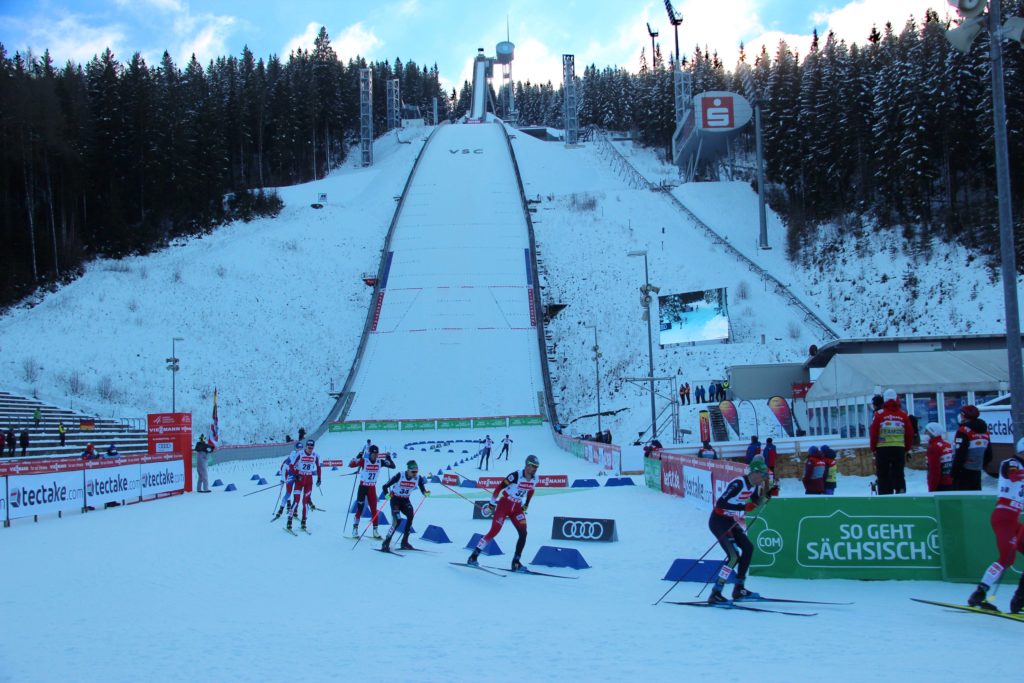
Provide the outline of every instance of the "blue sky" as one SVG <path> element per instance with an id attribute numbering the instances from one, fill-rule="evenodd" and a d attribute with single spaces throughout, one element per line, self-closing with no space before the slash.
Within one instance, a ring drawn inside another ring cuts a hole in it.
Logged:
<path id="1" fill-rule="evenodd" d="M 456 84 L 469 77 L 469 63 L 479 46 L 494 54 L 494 45 L 505 37 L 506 16 L 518 51 L 512 72 L 516 79 L 558 80 L 562 53 L 575 53 L 578 71 L 585 64 L 637 66 L 640 49 L 650 44 L 645 25 L 650 22 L 665 53 L 674 50 L 672 32 L 661 0 L 492 0 L 488 2 L 441 0 L 305 0 L 298 2 L 255 0 L 0 0 L 0 40 L 10 53 L 28 48 L 39 54 L 48 47 L 59 64 L 68 59 L 83 62 L 109 45 L 122 61 L 138 50 L 152 63 L 166 50 L 181 64 L 194 52 L 204 64 L 214 55 L 239 54 L 246 43 L 259 58 L 275 53 L 285 58 L 293 47 L 309 47 L 319 26 L 326 26 L 337 51 L 344 59 L 357 53 L 371 59 L 412 59 L 421 64 L 437 63 L 445 80 Z M 891 21 L 900 29 L 911 15 L 919 19 L 930 6 L 945 14 L 949 9 L 944 0 L 721 0 L 715 1 L 677 0 L 674 4 L 682 13 L 681 50 L 685 56 L 698 44 L 716 49 L 728 67 L 733 67 L 740 42 L 746 43 L 748 53 L 756 53 L 764 42 L 772 53 L 782 37 L 803 54 L 814 27 L 824 34 L 830 27 L 847 40 L 862 43 L 871 26 Z"/>

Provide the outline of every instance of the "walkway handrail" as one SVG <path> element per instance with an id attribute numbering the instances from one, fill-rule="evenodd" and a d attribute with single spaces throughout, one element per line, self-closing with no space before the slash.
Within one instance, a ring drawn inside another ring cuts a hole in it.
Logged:
<path id="1" fill-rule="evenodd" d="M 721 246 L 733 256 L 747 265 L 749 269 L 764 279 L 772 283 L 775 293 L 785 299 L 789 304 L 798 309 L 812 322 L 816 325 L 831 339 L 839 339 L 841 335 L 800 299 L 784 284 L 740 251 L 700 219 L 673 194 L 661 187 L 655 185 L 642 175 L 622 153 L 608 141 L 606 132 L 602 132 L 598 137 L 598 142 L 613 154 L 617 163 L 626 169 L 631 184 L 637 182 L 637 178 L 641 179 L 648 189 L 655 191 L 664 191 L 668 198 L 704 232 L 709 239 Z"/>
<path id="2" fill-rule="evenodd" d="M 537 319 L 537 327 L 538 349 L 544 384 L 545 400 L 549 422 L 553 430 L 558 423 L 557 409 L 555 404 L 549 370 L 546 349 L 544 325 L 544 311 L 540 294 L 540 286 L 535 233 L 520 171 L 507 128 L 504 124 L 499 124 L 504 135 L 517 181 L 523 214 L 527 224 L 529 238 L 531 262 L 533 271 L 533 296 Z"/>
<path id="3" fill-rule="evenodd" d="M 328 415 L 309 437 L 318 439 L 328 431 L 330 422 L 343 421 L 351 403 L 346 400 L 347 395 L 351 390 L 358 372 L 369 338 L 374 316 L 376 303 L 382 286 L 387 256 L 399 218 L 403 210 L 407 195 L 425 152 L 441 126 L 436 126 L 419 151 L 402 191 L 387 233 L 382 251 L 377 273 L 377 282 L 374 287 L 359 344 L 344 385 Z"/>

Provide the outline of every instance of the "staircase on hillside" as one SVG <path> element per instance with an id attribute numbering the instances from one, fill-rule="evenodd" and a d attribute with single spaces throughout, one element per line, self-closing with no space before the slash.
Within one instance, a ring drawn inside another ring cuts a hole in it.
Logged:
<path id="1" fill-rule="evenodd" d="M 5 431 L 11 427 L 18 436 L 24 428 L 28 430 L 30 439 L 27 456 L 45 456 L 80 455 L 88 443 L 94 443 L 97 450 L 102 454 L 113 443 L 121 453 L 144 452 L 149 444 L 143 420 L 139 420 L 139 428 L 133 428 L 113 420 L 101 419 L 5 392 L 0 392 L 0 430 Z M 66 445 L 61 447 L 58 428 L 60 422 L 64 423 L 66 431 Z M 37 407 L 41 414 L 40 424 L 36 428 L 33 417 Z M 93 421 L 94 429 L 81 429 L 82 421 Z M 20 457 L 21 451 L 19 446 L 14 453 Z M 10 452 L 5 449 L 4 458 Z"/>
<path id="2" fill-rule="evenodd" d="M 712 440 L 718 442 L 730 441 L 730 437 L 724 417 L 720 409 L 717 405 L 709 405 L 708 409 L 710 416 L 712 435 Z"/>

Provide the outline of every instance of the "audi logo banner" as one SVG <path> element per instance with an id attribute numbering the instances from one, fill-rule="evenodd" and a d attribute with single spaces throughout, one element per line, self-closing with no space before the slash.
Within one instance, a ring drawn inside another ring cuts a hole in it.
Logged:
<path id="1" fill-rule="evenodd" d="M 563 517 L 556 516 L 553 521 L 552 534 L 552 540 L 567 540 L 609 542 L 618 541 L 616 522 L 612 519 L 602 519 Z"/>

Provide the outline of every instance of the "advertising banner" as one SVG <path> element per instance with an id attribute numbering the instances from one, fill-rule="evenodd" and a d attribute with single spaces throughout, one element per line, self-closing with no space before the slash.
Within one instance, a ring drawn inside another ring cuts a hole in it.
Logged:
<path id="1" fill-rule="evenodd" d="M 782 396 L 775 396 L 767 400 L 767 405 L 772 413 L 776 418 L 788 437 L 794 437 L 793 420 L 793 415 L 787 402 Z"/>
<path id="2" fill-rule="evenodd" d="M 365 421 L 365 431 L 391 431 L 399 429 L 399 421 Z"/>
<path id="3" fill-rule="evenodd" d="M 141 496 L 146 497 L 181 491 L 185 489 L 185 468 L 183 459 L 174 459 L 165 461 L 148 461 L 140 463 Z"/>
<path id="4" fill-rule="evenodd" d="M 488 476 L 486 477 L 480 477 L 477 481 L 478 488 L 493 490 L 500 484 L 504 477 L 492 477 Z"/>
<path id="5" fill-rule="evenodd" d="M 568 486 L 568 476 L 563 474 L 564 475 L 539 475 L 537 487 L 556 487 L 560 488 Z"/>
<path id="6" fill-rule="evenodd" d="M 140 464 L 120 464 L 120 459 L 105 460 L 86 461 L 84 475 L 85 499 L 84 506 L 99 507 L 108 502 L 119 502 L 139 499 L 141 495 L 140 490 Z"/>
<path id="7" fill-rule="evenodd" d="M 148 414 L 148 453 L 152 455 L 163 455 L 178 454 L 184 457 L 187 466 L 184 467 L 185 477 L 183 489 L 187 491 L 192 491 L 192 418 L 191 413 Z"/>
<path id="8" fill-rule="evenodd" d="M 980 408 L 981 419 L 985 421 L 988 427 L 992 443 L 1012 444 L 1014 442 L 1013 438 L 1012 421 L 1009 406 L 999 406 L 995 407 L 986 407 Z"/>
<path id="9" fill-rule="evenodd" d="M 543 416 L 538 415 L 536 416 L 517 416 L 508 418 L 508 426 L 535 426 L 543 424 Z"/>
<path id="10" fill-rule="evenodd" d="M 457 429 L 472 428 L 472 420 L 468 419 L 460 419 L 438 420 L 437 423 L 437 429 Z"/>
<path id="11" fill-rule="evenodd" d="M 507 418 L 502 417 L 500 418 L 490 418 L 473 418 L 473 425 L 475 428 L 490 427 L 505 427 L 507 424 Z"/>
<path id="12" fill-rule="evenodd" d="M 7 477 L 0 477 L 0 519 L 7 520 L 7 504 L 8 492 Z"/>
<path id="13" fill-rule="evenodd" d="M 647 487 L 656 490 L 662 490 L 661 479 L 662 463 L 660 459 L 650 458 L 644 457 L 644 469 L 645 483 Z"/>
<path id="14" fill-rule="evenodd" d="M 457 486 L 459 483 L 459 478 L 457 475 L 450 473 L 445 473 L 442 477 L 442 484 L 449 486 Z"/>
<path id="15" fill-rule="evenodd" d="M 745 473 L 746 469 L 744 464 L 729 460 L 718 460 L 702 458 L 661 450 L 662 492 L 685 497 L 695 494 L 701 502 L 697 504 L 703 506 L 710 490 L 712 504 L 724 491 L 729 482 Z M 703 475 L 697 473 L 701 470 L 709 473 L 710 481 Z M 684 472 L 684 467 L 691 472 Z"/>
<path id="16" fill-rule="evenodd" d="M 808 498 L 781 498 L 764 507 L 761 514 L 747 531 L 757 550 L 752 563 L 758 574 L 799 578 L 895 579 L 939 580 L 943 578 L 942 546 L 939 520 L 934 497 L 885 497 L 839 498 L 823 502 Z M 992 553 L 991 548 L 985 556 L 987 562 Z"/>
<path id="17" fill-rule="evenodd" d="M 580 518 L 555 516 L 553 520 L 551 539 L 556 540 L 562 540 L 608 542 L 618 541 L 615 519 Z"/>
<path id="18" fill-rule="evenodd" d="M 726 422 L 733 430 L 738 435 L 740 435 L 740 429 L 739 425 L 738 412 L 734 403 L 730 400 L 724 400 L 719 403 L 719 408 Z"/>
<path id="19" fill-rule="evenodd" d="M 17 475 L 8 477 L 8 519 L 29 517 L 34 515 L 81 509 L 84 504 L 83 476 L 81 470 L 75 471 L 51 472 L 43 474 Z"/>
<path id="20" fill-rule="evenodd" d="M 434 420 L 409 420 L 400 422 L 402 431 L 417 430 L 434 430 L 436 424 Z"/>
<path id="21" fill-rule="evenodd" d="M 678 456 L 674 454 L 662 452 L 661 469 L 661 490 L 672 495 L 680 496 L 684 496 L 682 465 L 682 456 Z"/>
<path id="22" fill-rule="evenodd" d="M 494 509 L 489 505 L 489 501 L 473 501 L 473 519 L 491 519 Z"/>
<path id="23" fill-rule="evenodd" d="M 710 511 L 713 507 L 716 499 L 711 471 L 703 468 L 683 465 L 683 478 L 684 498 L 696 507 Z"/>
<path id="24" fill-rule="evenodd" d="M 363 431 L 363 423 L 359 420 L 354 422 L 333 422 L 329 424 L 329 432 L 342 432 Z"/>

